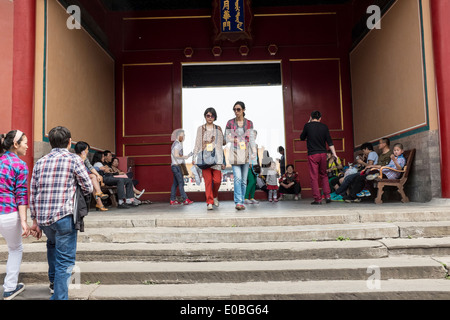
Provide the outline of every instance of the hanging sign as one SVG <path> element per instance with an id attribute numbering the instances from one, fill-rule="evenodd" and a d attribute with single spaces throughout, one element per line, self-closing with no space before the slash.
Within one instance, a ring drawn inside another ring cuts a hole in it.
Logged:
<path id="1" fill-rule="evenodd" d="M 215 40 L 226 40 L 233 41 L 251 39 L 250 32 L 250 25 L 252 17 L 251 11 L 250 0 L 214 0 L 214 11 L 213 18 L 216 31 Z"/>

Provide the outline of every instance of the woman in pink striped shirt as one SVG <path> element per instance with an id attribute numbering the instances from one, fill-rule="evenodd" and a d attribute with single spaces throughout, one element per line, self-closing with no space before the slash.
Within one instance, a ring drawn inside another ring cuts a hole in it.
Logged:
<path id="1" fill-rule="evenodd" d="M 19 159 L 19 156 L 24 156 L 28 148 L 27 143 L 27 137 L 20 130 L 14 130 L 5 135 L 0 135 L 0 233 L 6 240 L 8 247 L 8 259 L 6 267 L 6 276 L 4 282 L 4 291 L 3 296 L 4 300 L 11 300 L 25 289 L 24 283 L 18 283 L 19 271 L 22 259 L 22 237 L 28 237 L 32 231 L 27 222 L 27 215 L 28 195 L 27 184 L 28 168 L 25 162 Z"/>

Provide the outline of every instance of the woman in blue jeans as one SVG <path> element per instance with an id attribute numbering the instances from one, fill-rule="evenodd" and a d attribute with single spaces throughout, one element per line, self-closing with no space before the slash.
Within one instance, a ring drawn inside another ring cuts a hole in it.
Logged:
<path id="1" fill-rule="evenodd" d="M 239 101 L 234 104 L 233 110 L 236 116 L 236 117 L 228 121 L 225 129 L 228 152 L 229 162 L 232 165 L 234 178 L 234 200 L 237 210 L 245 210 L 244 200 L 247 184 L 247 180 L 250 160 L 256 159 L 257 152 L 256 147 L 252 121 L 245 118 L 245 104 Z"/>
<path id="2" fill-rule="evenodd" d="M 182 204 L 187 205 L 194 203 L 187 196 L 184 190 L 184 181 L 183 174 L 181 171 L 180 165 L 184 164 L 186 159 L 187 159 L 193 154 L 191 153 L 185 157 L 183 154 L 183 142 L 185 137 L 184 130 L 180 129 L 174 132 L 175 138 L 171 148 L 171 168 L 173 175 L 173 182 L 171 190 L 170 205 L 178 205 Z M 179 190 L 180 194 L 184 201 L 181 203 L 176 200 L 176 194 L 177 186 Z"/>

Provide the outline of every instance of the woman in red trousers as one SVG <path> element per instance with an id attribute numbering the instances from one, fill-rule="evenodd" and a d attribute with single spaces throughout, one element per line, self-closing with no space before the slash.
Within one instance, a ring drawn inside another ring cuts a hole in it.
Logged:
<path id="1" fill-rule="evenodd" d="M 199 154 L 204 151 L 215 151 L 216 164 L 208 168 L 202 169 L 202 174 L 204 179 L 207 209 L 212 211 L 213 205 L 217 207 L 219 206 L 218 193 L 222 179 L 222 174 L 221 170 L 226 168 L 223 162 L 223 133 L 221 127 L 214 124 L 217 119 L 217 114 L 215 108 L 207 108 L 204 113 L 205 123 L 197 129 L 197 132 L 195 146 L 193 152 L 194 155 L 192 164 L 195 165 Z M 201 162 L 196 164 L 201 165 Z"/>

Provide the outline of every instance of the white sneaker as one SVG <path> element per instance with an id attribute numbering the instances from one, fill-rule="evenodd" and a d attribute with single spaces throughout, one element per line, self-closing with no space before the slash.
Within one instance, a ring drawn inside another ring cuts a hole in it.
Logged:
<path id="1" fill-rule="evenodd" d="M 244 202 L 244 204 L 252 204 L 252 201 L 247 199 L 245 199 Z"/>
<path id="2" fill-rule="evenodd" d="M 299 199 L 298 195 L 297 197 L 296 195 L 294 198 L 295 201 L 298 201 Z"/>
<path id="3" fill-rule="evenodd" d="M 214 198 L 214 206 L 219 207 L 219 202 L 218 198 Z"/>
<path id="4" fill-rule="evenodd" d="M 135 199 L 138 199 L 144 194 L 145 190 L 144 188 L 138 195 L 135 195 Z"/>
<path id="5" fill-rule="evenodd" d="M 213 210 L 213 205 L 212 204 L 208 204 L 207 206 L 207 210 Z"/>
<path id="6" fill-rule="evenodd" d="M 260 204 L 258 203 L 260 202 L 255 199 L 250 199 L 251 203 L 254 204 Z"/>
<path id="7" fill-rule="evenodd" d="M 366 176 L 366 180 L 372 181 L 373 180 L 374 180 L 380 176 L 379 173 L 375 173 L 375 174 L 368 175 Z"/>

